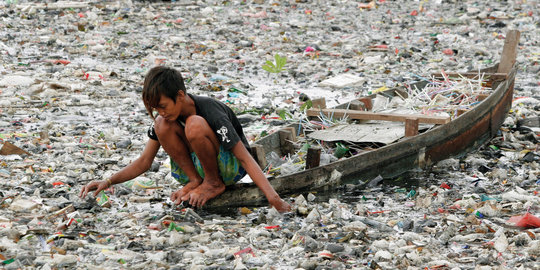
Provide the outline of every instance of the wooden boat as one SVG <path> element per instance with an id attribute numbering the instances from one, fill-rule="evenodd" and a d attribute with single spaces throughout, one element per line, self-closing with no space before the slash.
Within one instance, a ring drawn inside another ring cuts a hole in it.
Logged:
<path id="1" fill-rule="evenodd" d="M 441 160 L 462 155 L 474 150 L 495 136 L 503 122 L 512 102 L 514 81 L 517 69 L 515 62 L 520 32 L 513 30 L 507 34 L 500 63 L 480 71 L 489 76 L 492 93 L 472 108 L 450 121 L 435 117 L 422 119 L 412 116 L 380 114 L 363 111 L 346 110 L 342 108 L 350 108 L 351 104 L 343 104 L 333 109 L 326 109 L 321 106 L 309 110 L 307 115 L 316 115 L 322 112 L 331 115 L 348 114 L 350 118 L 400 121 L 405 122 L 405 138 L 393 143 L 321 166 L 305 166 L 310 168 L 291 174 L 269 178 L 271 184 L 280 195 L 295 194 L 308 191 L 334 187 L 346 179 L 354 178 L 368 180 L 376 176 L 391 177 L 415 168 L 426 168 Z M 281 155 L 294 151 L 294 140 L 298 125 L 293 125 L 258 140 L 252 147 L 252 153 L 262 167 L 266 166 L 264 157 L 273 151 Z M 221 195 L 208 202 L 206 208 L 248 206 L 265 203 L 265 197 L 254 183 L 231 186 Z M 418 133 L 418 123 L 423 121 L 431 122 L 437 125 L 424 133 Z M 461 73 L 460 76 L 476 76 L 479 72 Z M 388 90 L 386 94 L 398 94 L 400 89 Z M 425 82 L 420 82 L 415 86 L 422 87 Z M 311 163 L 308 156 L 307 164 Z M 310 151 L 315 153 L 315 161 L 317 151 Z"/>

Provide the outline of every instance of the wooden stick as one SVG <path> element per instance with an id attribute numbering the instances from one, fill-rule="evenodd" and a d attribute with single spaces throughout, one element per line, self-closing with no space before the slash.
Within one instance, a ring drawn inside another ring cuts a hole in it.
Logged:
<path id="1" fill-rule="evenodd" d="M 410 137 L 415 136 L 419 134 L 418 128 L 419 124 L 419 119 L 417 118 L 406 118 L 405 123 L 405 137 Z"/>
<path id="2" fill-rule="evenodd" d="M 377 120 L 392 121 L 405 122 L 407 118 L 418 118 L 420 123 L 437 124 L 445 124 L 450 122 L 450 117 L 442 116 L 431 116 L 419 114 L 402 114 L 380 113 L 376 113 L 364 111 L 360 111 L 340 109 L 324 109 L 320 110 L 310 109 L 306 111 L 308 116 L 318 116 L 321 112 L 329 116 L 333 115 L 334 118 L 347 116 L 351 119 L 368 120 Z"/>
<path id="3" fill-rule="evenodd" d="M 66 213 L 70 213 L 75 211 L 75 209 L 73 205 L 71 204 L 66 207 L 55 212 L 47 216 L 46 219 L 50 220 L 51 221 L 55 218 L 62 215 L 66 215 Z"/>
<path id="4" fill-rule="evenodd" d="M 74 8 L 72 9 L 79 8 L 84 8 L 88 7 L 89 3 L 88 2 L 84 2 L 66 1 L 61 1 L 63 2 L 53 3 L 45 3 L 33 4 L 32 6 L 37 9 L 44 9 L 48 10 L 55 9 L 63 9 Z M 27 5 L 18 5 L 16 6 L 20 9 L 27 9 L 31 6 L 30 5 L 26 6 Z"/>
<path id="5" fill-rule="evenodd" d="M 320 162 L 321 148 L 319 147 L 311 147 L 309 148 L 308 148 L 306 160 L 306 169 L 314 168 L 319 166 Z"/>

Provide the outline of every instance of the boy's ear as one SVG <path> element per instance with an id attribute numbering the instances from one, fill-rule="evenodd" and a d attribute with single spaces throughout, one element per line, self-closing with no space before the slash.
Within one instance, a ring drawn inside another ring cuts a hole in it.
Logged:
<path id="1" fill-rule="evenodd" d="M 177 94 L 177 98 L 181 98 L 180 99 L 184 98 L 185 94 L 185 92 L 181 90 L 179 90 Z"/>

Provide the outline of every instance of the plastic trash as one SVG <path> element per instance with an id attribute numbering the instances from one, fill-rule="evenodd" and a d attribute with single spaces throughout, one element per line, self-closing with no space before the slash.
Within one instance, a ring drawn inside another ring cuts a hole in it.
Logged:
<path id="1" fill-rule="evenodd" d="M 185 232 L 185 228 L 181 226 L 176 225 L 174 222 L 171 222 L 169 225 L 168 230 L 169 232 L 173 230 L 175 230 L 181 232 Z"/>
<path id="2" fill-rule="evenodd" d="M 507 222 L 515 225 L 516 226 L 527 229 L 534 228 L 539 228 L 540 226 L 540 218 L 537 217 L 529 213 L 526 213 L 526 214 L 518 216 L 512 216 Z"/>
<path id="3" fill-rule="evenodd" d="M 346 147 L 342 144 L 337 142 L 336 147 L 334 152 L 334 156 L 339 159 L 340 158 L 344 157 L 348 152 L 349 150 L 350 149 Z"/>
<path id="4" fill-rule="evenodd" d="M 378 176 L 369 181 L 366 186 L 372 188 L 380 184 L 384 179 L 381 175 L 378 175 Z"/>
<path id="5" fill-rule="evenodd" d="M 301 171 L 303 168 L 303 164 L 301 164 L 288 162 L 283 164 L 279 167 L 281 172 L 281 175 L 287 175 L 295 173 Z"/>
<path id="6" fill-rule="evenodd" d="M 102 207 L 110 207 L 111 205 L 110 200 L 109 202 L 109 197 L 106 195 L 104 191 L 101 191 L 98 195 L 96 199 L 96 202 Z"/>
<path id="7" fill-rule="evenodd" d="M 270 165 L 275 168 L 279 167 L 286 162 L 285 158 L 279 157 L 276 152 L 271 152 L 267 160 Z"/>
<path id="8" fill-rule="evenodd" d="M 491 201 L 489 200 L 501 201 L 501 199 L 500 198 L 496 198 L 490 197 L 484 194 L 482 194 L 480 198 L 482 202 L 483 201 Z"/>

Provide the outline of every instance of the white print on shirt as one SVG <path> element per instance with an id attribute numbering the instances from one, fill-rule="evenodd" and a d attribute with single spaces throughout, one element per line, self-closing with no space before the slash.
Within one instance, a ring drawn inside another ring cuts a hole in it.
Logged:
<path id="1" fill-rule="evenodd" d="M 155 134 L 154 123 L 152 123 L 150 128 L 149 131 L 151 137 L 155 137 L 156 136 Z"/>
<path id="2" fill-rule="evenodd" d="M 223 126 L 216 132 L 222 136 L 222 141 L 226 141 L 227 143 L 230 142 L 229 138 L 227 137 L 228 129 L 224 126 Z"/>

